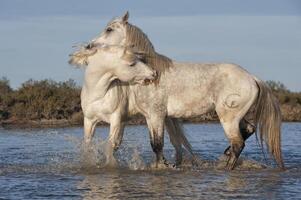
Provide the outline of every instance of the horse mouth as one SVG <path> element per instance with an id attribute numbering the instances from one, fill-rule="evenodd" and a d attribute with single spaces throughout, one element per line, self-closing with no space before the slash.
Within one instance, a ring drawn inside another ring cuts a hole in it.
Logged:
<path id="1" fill-rule="evenodd" d="M 150 84 L 150 80 L 148 79 L 139 79 L 141 80 L 137 80 L 134 82 L 140 85 L 146 85 Z"/>
<path id="2" fill-rule="evenodd" d="M 91 49 L 95 46 L 94 45 L 93 43 L 90 43 L 86 45 L 85 48 L 86 49 Z"/>
<path id="3" fill-rule="evenodd" d="M 87 50 L 92 50 L 90 49 L 100 48 L 106 46 L 104 43 L 96 43 L 90 42 L 92 43 L 89 43 L 83 47 Z"/>
<path id="4" fill-rule="evenodd" d="M 69 55 L 70 58 L 68 62 L 70 65 L 81 66 L 87 66 L 88 64 L 88 59 L 89 57 L 94 55 L 97 51 L 97 48 L 86 49 L 88 48 L 85 47 L 83 47 L 73 53 Z"/>
<path id="5" fill-rule="evenodd" d="M 155 81 L 155 79 L 144 79 L 143 83 L 144 85 L 148 85 L 154 83 Z"/>

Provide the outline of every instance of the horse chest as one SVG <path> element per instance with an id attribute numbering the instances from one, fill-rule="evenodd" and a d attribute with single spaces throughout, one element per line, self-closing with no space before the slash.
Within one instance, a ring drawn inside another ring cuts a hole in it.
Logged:
<path id="1" fill-rule="evenodd" d="M 87 102 L 83 101 L 82 105 L 84 116 L 90 119 L 94 119 L 100 121 L 104 121 L 108 123 L 110 122 L 110 118 L 116 109 L 117 106 L 112 104 L 112 100 L 111 102 L 110 99 L 104 98 L 103 99 L 97 100 L 91 102 Z"/>

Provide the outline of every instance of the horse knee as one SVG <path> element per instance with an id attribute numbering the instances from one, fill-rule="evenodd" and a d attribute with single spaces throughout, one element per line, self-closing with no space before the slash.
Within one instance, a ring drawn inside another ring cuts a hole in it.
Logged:
<path id="1" fill-rule="evenodd" d="M 152 148 L 155 153 L 159 153 L 162 152 L 163 148 L 163 139 L 159 138 L 161 137 L 155 136 L 154 136 L 151 142 L 151 144 Z"/>

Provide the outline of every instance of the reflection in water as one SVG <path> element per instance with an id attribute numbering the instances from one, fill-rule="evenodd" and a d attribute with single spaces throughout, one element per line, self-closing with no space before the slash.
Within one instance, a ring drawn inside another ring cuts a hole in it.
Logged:
<path id="1" fill-rule="evenodd" d="M 242 190 L 248 187 L 247 181 L 249 180 L 245 179 L 245 176 L 238 174 L 234 173 L 236 174 L 230 173 L 226 178 L 225 182 L 225 186 L 226 190 L 235 192 L 236 191 Z M 243 171 L 242 173 L 244 173 Z"/>
<path id="2" fill-rule="evenodd" d="M 113 195 L 116 194 L 115 188 L 119 187 L 120 180 L 119 180 L 118 176 L 114 176 L 106 177 L 107 176 L 102 177 L 91 175 L 87 175 L 82 182 L 79 183 L 78 189 L 84 191 L 83 195 L 83 199 L 104 199 L 108 198 L 112 199 Z"/>
<path id="3" fill-rule="evenodd" d="M 83 195 L 84 199 L 124 199 L 131 198 L 129 199 L 137 198 L 135 199 L 150 198 L 161 198 L 166 199 L 166 195 L 172 198 L 190 197 L 194 196 L 193 192 L 198 190 L 191 183 L 188 188 L 184 180 L 178 179 L 183 175 L 176 173 L 165 171 L 158 172 L 148 171 L 144 171 L 136 172 L 125 170 L 105 172 L 106 175 L 88 175 L 79 183 L 77 189 L 85 191 Z"/>
<path id="4" fill-rule="evenodd" d="M 147 199 L 151 198 L 158 199 L 184 199 L 199 198 L 205 195 L 207 199 L 227 198 L 232 199 L 239 199 L 270 198 L 275 199 L 279 193 L 282 178 L 280 173 L 268 172 L 262 177 L 262 173 L 245 171 L 236 172 L 216 171 L 212 170 L 196 171 L 173 171 L 169 170 L 159 171 L 132 171 L 121 169 L 112 171 L 102 170 L 98 173 L 85 175 L 83 180 L 78 183 L 77 189 L 83 191 L 83 199 L 90 199 Z"/>

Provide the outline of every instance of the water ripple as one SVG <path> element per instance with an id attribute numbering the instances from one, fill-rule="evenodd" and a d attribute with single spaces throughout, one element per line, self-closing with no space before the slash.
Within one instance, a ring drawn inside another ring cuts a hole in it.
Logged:
<path id="1" fill-rule="evenodd" d="M 189 156 L 185 156 L 184 163 L 180 168 L 163 170 L 155 170 L 149 167 L 153 159 L 153 154 L 149 142 L 147 129 L 143 126 L 131 126 L 126 129 L 124 141 L 115 156 L 119 164 L 116 168 L 105 167 L 104 140 L 107 136 L 107 127 L 97 129 L 97 133 L 91 151 L 85 152 L 82 143 L 82 128 L 69 128 L 25 130 L 0 130 L 0 199 L 134 199 L 260 199 L 293 199 L 301 196 L 301 157 L 300 146 L 298 142 L 301 129 L 301 123 L 286 123 L 283 127 L 283 152 L 287 170 L 283 171 L 274 168 L 273 163 L 265 163 L 254 137 L 247 141 L 245 150 L 242 155 L 237 168 L 233 171 L 224 171 L 225 159 L 220 156 L 228 144 L 224 136 L 221 126 L 217 124 L 193 125 L 185 125 L 185 129 L 195 151 L 202 161 L 198 166 L 194 164 Z M 169 161 L 174 162 L 174 150 L 170 144 L 168 136 L 165 136 L 165 154 Z"/>

